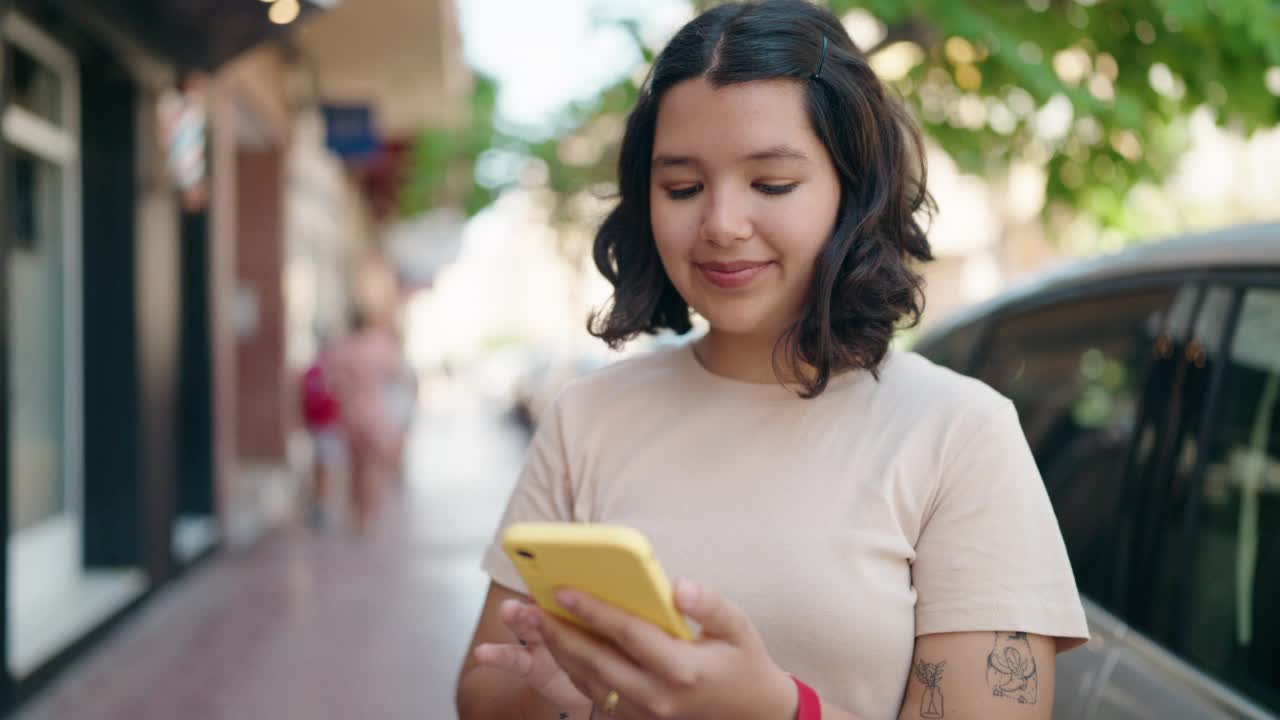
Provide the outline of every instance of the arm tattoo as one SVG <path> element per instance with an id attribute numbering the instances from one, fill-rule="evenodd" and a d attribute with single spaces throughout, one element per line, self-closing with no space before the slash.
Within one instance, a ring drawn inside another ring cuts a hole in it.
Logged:
<path id="1" fill-rule="evenodd" d="M 946 663 L 945 661 L 933 664 L 919 660 L 914 669 L 917 678 L 925 687 L 921 703 L 920 713 L 922 718 L 931 719 L 939 719 L 944 717 L 943 695 L 940 687 L 940 683 Z"/>
<path id="2" fill-rule="evenodd" d="M 1031 650 L 1030 643 L 1025 632 L 995 632 L 993 648 L 987 659 L 986 677 L 993 696 L 1011 699 L 1021 704 L 1036 704 L 1038 693 L 1038 680 L 1036 662 Z"/>

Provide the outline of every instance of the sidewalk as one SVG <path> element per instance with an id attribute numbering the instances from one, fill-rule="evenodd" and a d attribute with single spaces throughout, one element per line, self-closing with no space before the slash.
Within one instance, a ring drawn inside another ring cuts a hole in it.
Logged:
<path id="1" fill-rule="evenodd" d="M 452 686 L 489 580 L 477 566 L 523 459 L 525 433 L 482 400 L 461 400 L 454 395 L 448 406 L 423 415 L 411 441 L 408 486 L 395 496 L 371 535 L 359 539 L 340 527 L 318 534 L 295 524 L 277 531 L 246 552 L 223 552 L 158 596 L 15 716 L 23 720 L 309 720 L 454 718 Z"/>

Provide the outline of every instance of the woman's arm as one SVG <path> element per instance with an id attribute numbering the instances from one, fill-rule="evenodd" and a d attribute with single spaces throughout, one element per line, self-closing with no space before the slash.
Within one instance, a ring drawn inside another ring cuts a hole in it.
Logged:
<path id="1" fill-rule="evenodd" d="M 502 604 L 509 600 L 529 602 L 529 598 L 495 583 L 491 583 L 481 615 L 459 677 L 456 693 L 457 715 L 463 720 L 499 720 L 557 718 L 572 720 L 586 720 L 590 714 L 590 705 L 553 707 L 523 679 L 513 672 L 480 664 L 476 657 L 476 648 L 483 644 L 515 646 L 520 640 L 502 618 Z M 520 652 L 516 647 L 491 649 L 495 652 L 510 651 L 512 663 L 519 662 L 514 656 Z"/>
<path id="2" fill-rule="evenodd" d="M 966 720 L 970 718 L 989 720 L 1050 720 L 1052 712 L 1056 661 L 1056 641 L 1050 637 L 1019 632 L 983 632 L 926 634 L 916 639 L 910 678 L 898 720 Z M 858 720 L 850 712 L 823 702 L 822 717 L 826 720 Z"/>
<path id="3" fill-rule="evenodd" d="M 899 720 L 936 720 L 974 718 L 989 718 L 993 720 L 1047 720 L 1051 717 L 1055 685 L 1056 641 L 1050 637 L 1019 632 L 992 631 L 931 634 L 917 638 L 911 672 Z"/>

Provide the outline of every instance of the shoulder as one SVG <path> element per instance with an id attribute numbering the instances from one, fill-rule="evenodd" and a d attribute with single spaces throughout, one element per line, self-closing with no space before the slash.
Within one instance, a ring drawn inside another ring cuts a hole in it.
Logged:
<path id="1" fill-rule="evenodd" d="M 689 372 L 681 363 L 680 348 L 660 350 L 624 359 L 594 370 L 564 384 L 546 415 L 547 434 L 557 438 L 571 457 L 600 448 L 626 447 L 627 443 L 620 441 L 645 427 L 661 425 L 687 411 L 690 389 Z"/>
<path id="2" fill-rule="evenodd" d="M 647 352 L 618 361 L 592 371 L 567 383 L 560 393 L 557 403 L 560 412 L 572 416 L 592 415 L 604 409 L 635 400 L 666 394 L 669 390 L 687 379 L 679 354 L 688 350 L 684 346 Z"/>
<path id="3" fill-rule="evenodd" d="M 1011 402 L 984 382 L 936 364 L 915 352 L 893 351 L 881 368 L 877 392 L 902 405 L 960 419 L 976 416 L 980 418 L 1002 413 L 1012 407 Z"/>
<path id="4" fill-rule="evenodd" d="M 861 410 L 874 425 L 875 431 L 904 447 L 915 448 L 914 455 L 926 459 L 939 469 L 973 448 L 974 444 L 1009 446 L 1025 442 L 1015 408 L 1009 400 L 985 383 L 938 365 L 915 353 L 894 350 L 881 366 L 878 381 L 874 383 Z"/>

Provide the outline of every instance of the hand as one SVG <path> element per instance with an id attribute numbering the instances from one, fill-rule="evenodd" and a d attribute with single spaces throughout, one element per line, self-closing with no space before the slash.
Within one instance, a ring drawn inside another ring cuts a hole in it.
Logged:
<path id="1" fill-rule="evenodd" d="M 553 706 L 569 711 L 589 712 L 591 700 L 578 691 L 547 648 L 543 636 L 536 628 L 536 608 L 518 600 L 507 600 L 501 606 L 499 612 L 501 619 L 521 642 L 506 644 L 485 643 L 476 647 L 474 654 L 480 665 L 508 672 L 523 680 L 534 691 Z"/>
<path id="2" fill-rule="evenodd" d="M 794 716 L 797 696 L 793 682 L 771 659 L 758 632 L 742 610 L 714 592 L 684 581 L 676 583 L 676 607 L 701 625 L 702 635 L 695 643 L 674 639 L 652 624 L 579 591 L 561 590 L 556 599 L 592 629 L 590 633 L 537 609 L 534 624 L 556 662 L 582 694 L 601 705 L 612 690 L 621 697 L 614 715 L 621 719 L 681 718 L 751 720 L 785 720 Z"/>

